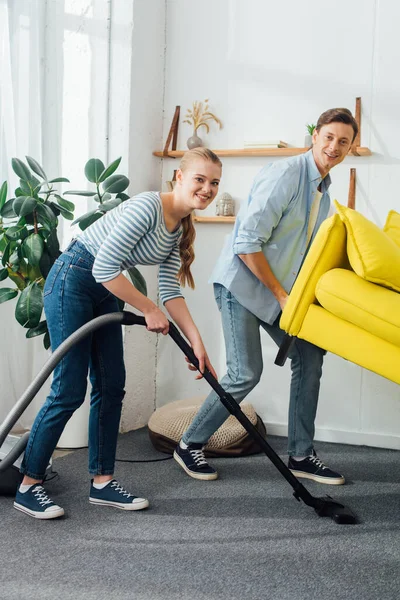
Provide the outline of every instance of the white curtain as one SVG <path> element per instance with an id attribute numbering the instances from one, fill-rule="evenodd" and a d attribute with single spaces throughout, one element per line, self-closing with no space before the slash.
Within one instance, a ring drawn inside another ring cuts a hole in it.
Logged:
<path id="1" fill-rule="evenodd" d="M 89 185 L 84 176 L 84 165 L 89 158 L 98 157 L 106 163 L 122 155 L 121 171 L 127 173 L 130 141 L 129 122 L 131 85 L 130 58 L 132 50 L 133 0 L 0 0 L 0 182 L 8 180 L 10 193 L 17 187 L 18 180 L 11 168 L 11 157 L 32 156 L 42 164 L 46 172 L 52 178 L 62 176 L 70 178 L 71 182 L 59 190 L 84 189 Z M 41 339 L 26 340 L 24 330 L 14 319 L 15 299 L 0 305 L 0 421 L 4 418 L 48 358 Z M 20 419 L 19 428 L 29 428 L 48 391 L 49 381 L 39 393 Z M 61 221 L 58 232 L 63 249 L 74 234 L 69 221 Z M 92 207 L 90 198 L 69 196 L 76 206 L 75 216 L 81 215 Z M 14 287 L 7 278 L 0 286 Z M 113 155 L 107 155 L 111 146 Z"/>
<path id="2" fill-rule="evenodd" d="M 19 180 L 11 168 L 11 157 L 17 157 L 23 159 L 25 155 L 34 156 L 38 161 L 42 161 L 42 112 L 44 3 L 39 0 L 0 0 L 0 183 L 7 179 L 9 186 L 9 199 Z M 0 420 L 5 416 L 47 358 L 41 339 L 27 340 L 25 336 L 26 331 L 14 320 L 15 300 L 0 304 Z M 23 427 L 32 421 L 32 416 L 43 399 L 42 394 L 26 414 L 19 425 Z M 8 279 L 0 284 L 4 287 L 15 287 Z"/>

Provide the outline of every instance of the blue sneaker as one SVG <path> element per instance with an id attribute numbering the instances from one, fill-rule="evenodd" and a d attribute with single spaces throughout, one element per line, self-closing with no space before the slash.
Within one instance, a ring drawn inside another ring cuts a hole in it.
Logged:
<path id="1" fill-rule="evenodd" d="M 18 489 L 14 503 L 15 508 L 37 519 L 51 519 L 63 516 L 64 514 L 64 509 L 57 505 L 49 498 L 41 484 L 33 484 L 29 490 L 22 494 Z"/>
<path id="2" fill-rule="evenodd" d="M 203 450 L 203 445 L 198 443 L 188 444 L 188 447 L 184 450 L 179 443 L 174 452 L 173 457 L 189 476 L 196 479 L 203 480 L 214 480 L 218 478 L 218 474 L 216 470 L 208 464 L 205 458 Z"/>
<path id="3" fill-rule="evenodd" d="M 137 497 L 129 493 L 113 478 L 103 489 L 98 489 L 93 486 L 93 479 L 91 483 L 89 502 L 94 504 L 113 507 L 125 510 L 139 510 L 147 508 L 149 505 L 149 501 L 144 498 Z"/>
<path id="4" fill-rule="evenodd" d="M 306 478 L 320 483 L 332 485 L 342 485 L 346 482 L 344 476 L 326 466 L 317 456 L 315 450 L 313 450 L 311 455 L 299 461 L 297 461 L 291 457 L 289 457 L 288 466 L 294 475 L 299 478 Z"/>

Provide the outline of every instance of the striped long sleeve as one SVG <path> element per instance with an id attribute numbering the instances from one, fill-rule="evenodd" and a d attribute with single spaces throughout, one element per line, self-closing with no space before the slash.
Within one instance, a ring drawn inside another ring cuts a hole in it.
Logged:
<path id="1" fill-rule="evenodd" d="M 93 275 L 97 282 L 106 282 L 115 278 L 124 270 L 137 265 L 160 265 L 159 274 L 159 286 L 160 298 L 163 303 L 173 298 L 182 296 L 177 277 L 180 267 L 179 244 L 182 233 L 182 228 L 170 233 L 165 226 L 161 200 L 159 194 L 155 192 L 147 192 L 124 202 L 114 209 L 108 212 L 82 233 L 79 239 L 95 257 L 93 268 Z"/>

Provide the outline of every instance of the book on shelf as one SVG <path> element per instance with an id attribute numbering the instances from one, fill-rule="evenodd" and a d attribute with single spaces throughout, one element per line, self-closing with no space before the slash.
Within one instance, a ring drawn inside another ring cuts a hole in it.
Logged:
<path id="1" fill-rule="evenodd" d="M 287 148 L 288 144 L 285 142 L 281 140 L 271 140 L 273 141 L 266 140 L 268 141 L 245 141 L 244 144 L 244 148 Z"/>

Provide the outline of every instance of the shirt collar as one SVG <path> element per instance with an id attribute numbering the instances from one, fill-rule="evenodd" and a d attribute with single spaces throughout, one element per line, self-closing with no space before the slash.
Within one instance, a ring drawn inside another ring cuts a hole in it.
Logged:
<path id="1" fill-rule="evenodd" d="M 310 149 L 305 155 L 306 160 L 308 168 L 308 176 L 310 182 L 315 181 L 318 185 L 322 182 L 322 189 L 326 191 L 331 184 L 331 180 L 329 172 L 322 180 L 321 175 L 317 167 L 313 154 L 312 149 Z"/>

